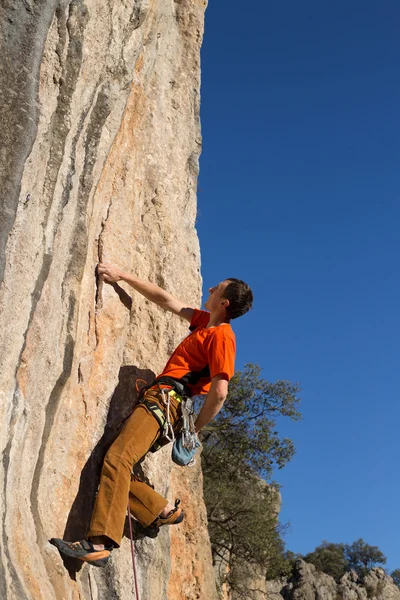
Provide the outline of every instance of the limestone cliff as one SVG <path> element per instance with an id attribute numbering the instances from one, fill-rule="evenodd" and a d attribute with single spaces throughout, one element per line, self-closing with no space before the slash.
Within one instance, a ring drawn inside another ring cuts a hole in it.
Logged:
<path id="1" fill-rule="evenodd" d="M 135 379 L 158 371 L 187 328 L 178 319 L 154 307 L 127 287 L 97 283 L 94 269 L 99 260 L 108 261 L 158 283 L 189 302 L 198 304 L 200 296 L 199 249 L 195 228 L 198 158 L 201 147 L 199 120 L 200 53 L 205 0 L 16 0 L 4 0 L 1 5 L 1 125 L 0 306 L 0 442 L 2 457 L 0 468 L 0 598 L 10 600 L 132 599 L 132 580 L 128 539 L 105 570 L 64 562 L 47 540 L 52 536 L 75 540 L 84 533 L 91 510 L 104 451 L 135 401 Z M 186 523 L 174 532 L 162 531 L 157 539 L 137 541 L 141 600 L 215 599 L 215 590 L 199 470 L 171 469 L 168 448 L 147 459 L 142 468 L 162 494 L 181 495 L 188 513 Z"/>
<path id="2" fill-rule="evenodd" d="M 400 589 L 393 582 L 392 578 L 387 575 L 383 569 L 379 568 L 373 569 L 361 580 L 353 570 L 343 576 L 339 584 L 327 574 L 317 571 L 313 565 L 299 559 L 296 563 L 294 575 L 290 582 L 278 581 L 266 582 L 264 597 L 273 598 L 277 600 L 400 600 Z M 253 596 L 257 598 L 262 596 Z"/>

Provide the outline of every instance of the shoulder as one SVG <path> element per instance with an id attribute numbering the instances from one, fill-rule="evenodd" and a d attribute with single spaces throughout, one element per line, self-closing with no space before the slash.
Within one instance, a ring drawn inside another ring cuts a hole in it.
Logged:
<path id="1" fill-rule="evenodd" d="M 192 317 L 189 328 L 191 332 L 192 331 L 201 326 L 205 326 L 208 324 L 210 317 L 210 313 L 207 311 L 202 310 L 198 309 L 194 309 Z"/>
<path id="2" fill-rule="evenodd" d="M 232 328 L 229 324 L 224 324 L 209 330 L 209 339 L 215 343 L 227 342 L 235 346 L 236 344 L 236 337 L 234 332 Z"/>

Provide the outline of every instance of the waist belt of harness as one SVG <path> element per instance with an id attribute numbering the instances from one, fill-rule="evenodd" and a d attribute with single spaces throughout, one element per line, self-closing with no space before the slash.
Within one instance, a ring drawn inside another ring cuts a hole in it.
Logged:
<path id="1" fill-rule="evenodd" d="M 187 373 L 181 378 L 178 380 L 168 376 L 161 376 L 157 378 L 151 383 L 141 389 L 139 396 L 139 400 L 142 398 L 147 390 L 159 384 L 171 386 L 174 391 L 179 395 L 185 398 L 192 397 L 192 393 L 188 385 L 195 385 L 203 378 L 210 378 L 210 371 L 209 366 L 207 363 L 204 368 L 199 371 L 191 371 Z"/>
<path id="2" fill-rule="evenodd" d="M 171 386 L 176 393 L 181 396 L 186 397 L 190 397 L 191 393 L 188 387 L 183 383 L 171 377 L 163 376 L 156 379 L 155 380 L 152 385 L 162 384 L 166 385 Z"/>
<path id="3" fill-rule="evenodd" d="M 146 392 L 150 389 L 157 386 L 158 384 L 170 386 L 179 396 L 186 397 L 191 397 L 190 390 L 182 383 L 170 377 L 164 376 L 156 379 L 150 384 L 145 386 L 140 390 L 139 397 L 139 401 L 143 401 L 142 400 Z"/>

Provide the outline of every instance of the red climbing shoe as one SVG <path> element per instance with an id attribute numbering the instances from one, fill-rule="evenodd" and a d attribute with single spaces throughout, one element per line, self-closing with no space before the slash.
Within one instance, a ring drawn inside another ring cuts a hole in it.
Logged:
<path id="1" fill-rule="evenodd" d="M 58 538 L 52 538 L 50 541 L 60 552 L 66 556 L 78 559 L 97 567 L 105 567 L 109 560 L 112 548 L 106 547 L 102 550 L 96 550 L 93 545 L 89 540 L 84 540 L 72 543 L 73 542 L 67 542 Z"/>
<path id="2" fill-rule="evenodd" d="M 133 523 L 135 534 L 138 537 L 135 539 L 142 539 L 144 536 L 152 538 L 156 538 L 159 532 L 160 526 L 167 525 L 177 524 L 183 521 L 184 517 L 184 511 L 179 507 L 180 501 L 178 498 L 175 502 L 175 508 L 168 513 L 164 518 L 160 516 L 154 520 L 151 524 L 146 527 L 140 524 L 138 521 L 134 520 L 132 521 Z"/>
<path id="3" fill-rule="evenodd" d="M 164 525 L 168 525 L 177 524 L 182 522 L 184 518 L 184 513 L 183 508 L 179 507 L 180 499 L 176 499 L 175 504 L 175 508 L 173 509 L 164 517 L 159 516 L 149 527 L 160 527 Z"/>

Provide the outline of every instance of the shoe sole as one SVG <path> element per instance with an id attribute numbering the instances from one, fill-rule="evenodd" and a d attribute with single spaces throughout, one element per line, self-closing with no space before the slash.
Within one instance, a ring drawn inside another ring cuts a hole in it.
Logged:
<path id="1" fill-rule="evenodd" d="M 96 552 L 88 552 L 84 554 L 79 555 L 79 551 L 73 550 L 67 543 L 60 539 L 53 538 L 49 540 L 51 544 L 55 546 L 63 555 L 83 561 L 94 566 L 102 568 L 106 566 L 108 562 L 110 557 L 110 553 L 108 550 L 104 550 Z"/>
<path id="2" fill-rule="evenodd" d="M 108 564 L 110 557 L 108 556 L 102 559 L 90 560 L 89 557 L 83 557 L 79 559 L 83 561 L 86 562 L 91 565 L 96 567 L 103 568 Z"/>
<path id="3" fill-rule="evenodd" d="M 164 520 L 160 518 L 157 522 L 157 527 L 159 527 L 167 525 L 173 525 L 178 524 L 182 522 L 184 518 L 184 510 L 182 509 L 179 515 L 175 520 L 169 521 L 169 519 L 165 519 L 165 522 L 162 521 Z M 170 519 L 172 518 L 171 516 Z"/>

